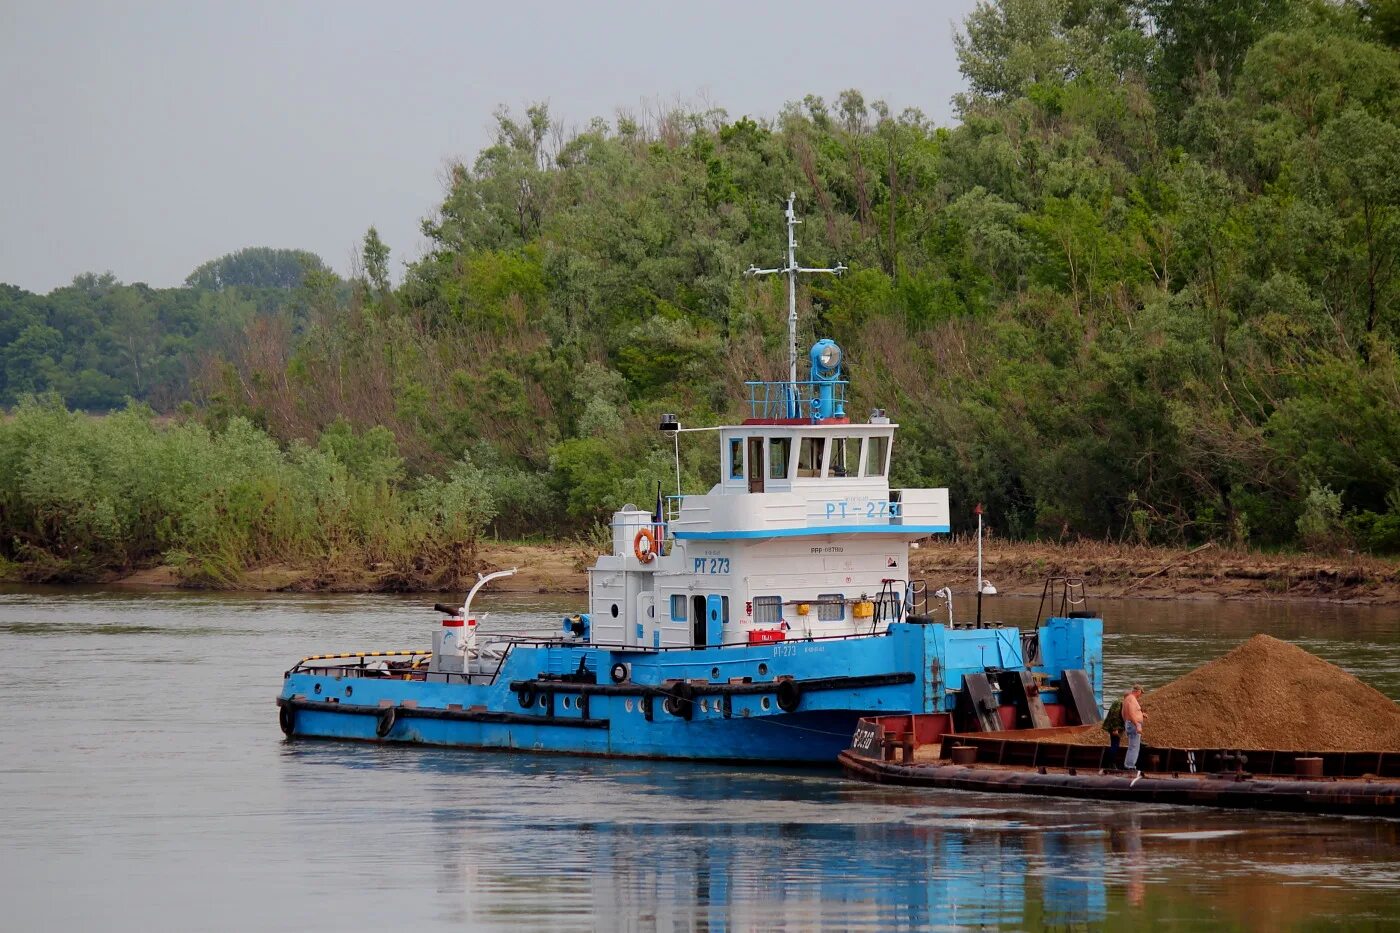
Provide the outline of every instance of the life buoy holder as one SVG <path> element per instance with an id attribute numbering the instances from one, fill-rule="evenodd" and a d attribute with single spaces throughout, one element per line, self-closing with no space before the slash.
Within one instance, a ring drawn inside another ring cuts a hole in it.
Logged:
<path id="1" fill-rule="evenodd" d="M 296 711 L 289 703 L 282 706 L 279 710 L 279 724 L 285 735 L 289 737 L 293 736 L 295 732 L 296 716 Z"/>
<path id="2" fill-rule="evenodd" d="M 377 716 L 376 731 L 377 737 L 384 738 L 392 731 L 396 722 L 396 710 L 393 706 L 380 709 Z"/>
<path id="3" fill-rule="evenodd" d="M 655 559 L 656 539 L 653 531 L 649 528 L 641 528 L 637 533 L 634 539 L 634 553 L 638 561 L 647 565 Z"/>

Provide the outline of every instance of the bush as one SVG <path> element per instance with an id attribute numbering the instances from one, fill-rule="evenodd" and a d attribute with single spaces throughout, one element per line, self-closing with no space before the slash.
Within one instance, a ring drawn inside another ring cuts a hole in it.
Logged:
<path id="1" fill-rule="evenodd" d="M 0 561 L 13 562 L 27 580 L 89 580 L 165 560 L 188 582 L 229 586 L 249 567 L 279 562 L 334 570 L 388 564 L 409 583 L 455 585 L 472 569 L 478 538 L 497 513 L 492 480 L 467 460 L 453 465 L 442 478 L 429 476 L 407 489 L 394 437 L 381 427 L 357 436 L 344 422 L 332 425 L 314 447 L 297 441 L 285 449 L 245 418 L 232 417 L 222 430 L 212 431 L 194 422 L 159 426 L 148 409 L 137 406 L 104 418 L 69 412 L 56 397 L 23 400 L 11 419 L 0 423 Z"/>
<path id="2" fill-rule="evenodd" d="M 1302 513 L 1297 521 L 1297 528 L 1301 542 L 1312 551 L 1331 551 L 1339 548 L 1345 536 L 1345 530 L 1341 521 L 1342 501 L 1340 494 L 1336 493 L 1328 486 L 1313 485 L 1304 501 Z"/>
<path id="3" fill-rule="evenodd" d="M 1395 489 L 1387 496 L 1386 503 L 1389 509 L 1382 515 L 1366 509 L 1348 517 L 1345 521 L 1346 529 L 1360 547 L 1374 553 L 1391 554 L 1400 553 L 1400 489 Z"/>

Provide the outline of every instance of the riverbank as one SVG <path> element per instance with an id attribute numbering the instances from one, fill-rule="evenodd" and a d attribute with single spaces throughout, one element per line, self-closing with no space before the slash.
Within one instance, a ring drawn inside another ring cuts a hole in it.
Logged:
<path id="1" fill-rule="evenodd" d="M 1334 555 L 1267 553 L 1208 544 L 1191 550 L 1096 542 L 1077 542 L 1063 545 L 1027 542 L 993 541 L 984 546 L 984 576 L 1006 595 L 1040 595 L 1047 576 L 1062 575 L 1081 578 L 1094 595 L 1101 598 L 1278 600 L 1308 599 L 1367 605 L 1400 605 L 1400 559 L 1374 557 L 1353 552 Z M 954 590 L 975 591 L 976 540 L 926 540 L 911 558 L 913 575 L 953 586 Z"/>
<path id="2" fill-rule="evenodd" d="M 1400 605 L 1400 561 L 1361 555 L 1270 554 L 1209 545 L 1190 550 L 1090 542 L 1056 544 L 992 541 L 984 547 L 984 575 L 1005 595 L 1039 596 L 1047 576 L 1064 575 L 1081 578 L 1094 596 L 1101 598 L 1273 600 L 1307 599 L 1366 605 Z M 520 568 L 518 575 L 492 584 L 496 592 L 583 594 L 587 587 L 586 569 L 595 557 L 586 545 L 503 542 L 484 542 L 477 556 L 483 569 Z M 275 565 L 249 570 L 231 589 L 258 591 L 375 592 L 403 589 L 401 577 L 369 568 L 329 571 Z M 974 540 L 927 540 L 911 553 L 912 576 L 927 579 L 931 586 L 950 585 L 956 593 L 975 590 L 976 545 Z M 107 582 L 132 589 L 182 586 L 173 568 L 156 566 Z"/>

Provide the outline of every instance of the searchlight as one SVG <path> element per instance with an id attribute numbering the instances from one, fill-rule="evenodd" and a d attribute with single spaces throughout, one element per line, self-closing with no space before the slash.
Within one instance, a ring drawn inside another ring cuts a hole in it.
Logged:
<path id="1" fill-rule="evenodd" d="M 834 341 L 825 338 L 816 342 L 809 353 L 811 380 L 815 385 L 816 392 L 811 402 L 813 416 L 816 420 L 844 416 L 844 400 L 838 397 L 835 389 L 841 375 L 842 350 Z"/>

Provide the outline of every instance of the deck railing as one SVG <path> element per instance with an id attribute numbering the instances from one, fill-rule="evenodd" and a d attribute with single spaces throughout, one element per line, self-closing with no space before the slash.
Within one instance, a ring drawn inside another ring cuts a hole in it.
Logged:
<path id="1" fill-rule="evenodd" d="M 829 381 L 810 380 L 795 382 L 746 382 L 751 420 L 781 420 L 808 419 L 815 421 L 827 418 L 844 416 L 848 382 L 843 380 Z"/>

